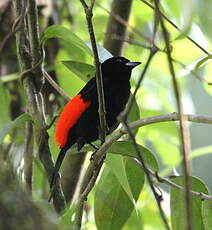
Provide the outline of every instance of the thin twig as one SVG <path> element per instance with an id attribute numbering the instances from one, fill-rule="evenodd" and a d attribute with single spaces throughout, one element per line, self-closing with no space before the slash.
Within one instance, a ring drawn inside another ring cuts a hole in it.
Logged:
<path id="1" fill-rule="evenodd" d="M 131 129 L 135 129 L 136 128 L 145 126 L 162 122 L 170 122 L 179 121 L 179 114 L 177 113 L 169 113 L 171 114 L 166 114 L 162 115 L 154 116 L 146 118 L 131 122 L 128 124 Z M 122 127 L 122 128 L 112 133 L 110 137 L 106 138 L 106 142 L 103 144 L 94 156 L 94 165 L 95 163 L 96 165 L 99 159 L 98 157 L 96 158 L 95 156 L 98 155 L 96 156 L 102 155 L 99 153 L 102 152 L 107 151 L 109 147 L 123 135 L 126 134 L 126 130 Z M 196 123 L 211 124 L 212 124 L 212 116 L 201 115 L 197 115 L 185 114 L 184 115 L 188 121 Z"/>
<path id="2" fill-rule="evenodd" d="M 156 123 L 172 121 L 179 121 L 179 114 L 177 113 L 171 113 L 167 114 L 161 115 L 145 118 L 144 118 L 140 120 L 134 121 L 129 124 L 130 126 L 130 128 L 135 128 L 144 126 Z M 197 115 L 185 114 L 182 116 L 186 117 L 186 120 L 191 122 L 198 123 L 212 124 L 212 116 L 202 115 Z"/>
<path id="3" fill-rule="evenodd" d="M 133 93 L 130 97 L 128 101 L 127 105 L 124 111 L 120 114 L 118 119 L 121 120 L 122 120 L 126 121 L 129 113 L 131 109 L 134 102 L 135 97 L 138 90 L 141 84 L 141 83 L 143 80 L 148 68 L 151 61 L 153 57 L 156 53 L 157 52 L 157 48 L 153 46 L 150 50 L 150 53 L 146 63 L 139 79 L 136 85 L 136 87 Z"/>
<path id="4" fill-rule="evenodd" d="M 129 135 L 133 145 L 135 149 L 137 154 L 137 159 L 138 157 L 139 161 L 141 164 L 146 176 L 148 182 L 155 198 L 156 202 L 157 203 L 160 215 L 165 227 L 167 230 L 171 230 L 170 226 L 169 225 L 164 212 L 161 205 L 161 197 L 156 191 L 155 187 L 154 187 L 152 179 L 145 163 L 142 155 L 138 146 L 136 142 L 135 137 L 130 127 L 127 123 L 126 120 L 122 120 L 122 123 L 124 127 Z"/>
<path id="5" fill-rule="evenodd" d="M 65 98 L 66 101 L 68 101 L 72 98 L 67 94 L 66 94 L 64 90 L 56 83 L 48 73 L 48 72 L 43 69 L 43 73 L 45 78 L 51 85 L 61 96 Z"/>
<path id="6" fill-rule="evenodd" d="M 115 20 L 126 27 L 131 29 L 134 33 L 141 37 L 150 44 L 152 44 L 152 39 L 151 39 L 144 34 L 139 30 L 134 27 L 121 17 L 113 12 L 111 11 L 110 11 L 98 3 L 95 4 L 106 12 L 111 16 L 114 17 Z"/>
<path id="7" fill-rule="evenodd" d="M 91 43 L 94 56 L 95 65 L 96 69 L 96 77 L 97 89 L 99 108 L 99 114 L 100 128 L 99 133 L 100 139 L 102 143 L 105 141 L 106 133 L 106 122 L 105 115 L 106 113 L 105 108 L 104 91 L 103 86 L 103 82 L 101 70 L 101 64 L 99 60 L 98 52 L 96 42 L 93 25 L 92 20 L 93 13 L 93 9 L 95 2 L 95 0 L 92 0 L 90 6 L 88 6 L 84 0 L 80 0 L 81 3 L 84 8 L 84 12 L 85 11 L 88 28 Z"/>
<path id="8" fill-rule="evenodd" d="M 179 90 L 178 85 L 175 74 L 173 63 L 172 64 L 171 49 L 169 39 L 169 35 L 166 29 L 161 13 L 159 9 L 159 0 L 154 0 L 155 5 L 155 9 L 158 13 L 158 17 L 162 30 L 163 36 L 165 41 L 167 52 L 167 56 L 169 67 L 170 73 L 172 78 L 173 86 L 177 104 L 178 111 L 180 116 L 180 129 L 181 139 L 183 158 L 183 168 L 184 174 L 183 172 L 185 187 L 185 198 L 186 218 L 187 228 L 188 230 L 192 230 L 191 209 L 191 200 L 189 191 L 190 189 L 190 182 L 189 178 L 190 172 L 190 168 L 188 156 L 190 151 L 190 144 L 189 131 L 188 127 L 186 123 L 186 117 L 183 116 L 183 107 L 181 97 Z"/>
<path id="9" fill-rule="evenodd" d="M 137 144 L 136 141 L 134 134 L 129 126 L 127 122 L 127 118 L 129 113 L 131 109 L 137 92 L 145 76 L 150 64 L 151 60 L 158 50 L 156 46 L 152 45 L 151 50 L 150 48 L 150 53 L 144 68 L 138 81 L 135 89 L 132 96 L 130 98 L 126 107 L 124 111 L 120 114 L 118 119 L 120 120 L 122 124 L 129 136 L 131 140 L 137 154 L 137 157 L 143 167 L 146 177 L 156 201 L 160 215 L 166 229 L 170 230 L 170 228 L 164 212 L 163 211 L 161 204 L 161 197 L 157 192 L 153 184 L 152 178 L 148 172 L 147 167 L 144 161 L 143 157 Z M 151 44 L 155 44 L 155 38 L 158 27 L 157 16 L 155 13 L 154 30 L 153 35 L 151 40 Z"/>
<path id="10" fill-rule="evenodd" d="M 85 194 L 86 189 L 89 189 L 89 191 L 94 187 L 99 171 L 100 170 L 107 151 L 113 143 L 114 143 L 122 136 L 127 133 L 125 129 L 121 128 L 110 135 L 110 137 L 106 138 L 105 142 L 103 144 L 95 154 L 86 171 L 81 187 L 81 194 L 83 194 L 83 197 L 80 197 L 78 203 L 77 201 L 77 205 L 78 209 L 83 207 L 82 203 L 82 199 L 84 201 L 88 194 Z M 180 116 L 176 113 L 170 113 L 172 114 L 168 114 L 150 117 L 135 121 L 128 124 L 131 130 L 132 129 L 162 122 L 174 121 L 178 121 Z M 190 115 L 186 114 L 187 120 L 192 122 L 212 124 L 212 116 L 196 115 Z M 77 228 L 74 229 L 79 229 L 77 227 L 81 226 L 81 216 L 82 218 L 81 210 L 79 210 L 76 214 L 75 222 L 74 226 Z"/>
<path id="11" fill-rule="evenodd" d="M 52 78 L 45 69 L 42 65 L 44 59 L 45 53 L 43 48 L 41 47 L 40 46 L 42 53 L 41 51 L 41 56 L 37 63 L 34 64 L 34 66 L 26 70 L 21 73 L 21 78 L 22 84 L 24 79 L 30 72 L 32 72 L 38 68 L 39 67 L 43 68 L 42 69 L 42 72 L 45 78 L 51 85 L 61 96 L 65 98 L 66 101 L 69 101 L 71 99 L 69 95 L 65 93 L 65 92 Z"/>
<path id="12" fill-rule="evenodd" d="M 195 41 L 188 35 L 186 35 L 186 38 L 189 40 L 200 49 L 206 54 L 209 55 L 211 54 L 199 44 Z M 170 24 L 179 31 L 182 32 L 180 28 L 175 24 L 167 17 L 160 11 L 159 11 L 161 16 Z M 155 7 L 145 0 L 139 0 L 148 6 L 152 9 L 155 10 Z"/>
<path id="13" fill-rule="evenodd" d="M 15 35 L 16 32 L 20 30 L 23 24 L 25 16 L 26 16 L 27 11 L 27 7 L 23 8 L 20 15 L 16 18 L 14 23 L 13 23 L 11 32 L 10 32 L 5 36 L 0 44 L 0 54 L 1 54 L 3 50 L 6 46 L 7 43 L 12 36 Z"/>
<path id="14" fill-rule="evenodd" d="M 101 169 L 102 166 L 104 162 L 103 163 L 103 160 L 96 166 L 96 168 L 91 169 L 93 170 L 91 176 L 89 180 L 84 180 L 81 187 L 80 194 L 76 207 L 76 213 L 74 225 L 74 230 L 77 230 L 81 228 L 81 224 L 83 212 L 84 201 L 86 200 L 89 193 L 91 191 L 94 186 Z M 86 172 L 91 172 L 90 170 Z M 104 153 L 102 156 L 105 155 Z M 88 175 L 87 173 L 86 176 Z M 101 158 L 103 159 L 105 158 Z"/>
<path id="15" fill-rule="evenodd" d="M 133 39 L 128 37 L 128 38 L 121 36 L 120 36 L 116 34 L 114 34 L 113 37 L 114 40 L 120 40 L 120 41 L 128 43 L 134 45 L 139 46 L 146 49 L 150 50 L 152 47 L 151 45 L 147 45 L 142 42 L 137 40 L 133 40 Z M 158 50 L 159 50 L 159 49 L 157 46 Z"/>
<path id="16" fill-rule="evenodd" d="M 167 178 L 163 177 L 159 175 L 158 174 L 158 173 L 147 167 L 148 173 L 155 177 L 156 179 L 159 183 L 163 183 L 168 185 L 179 190 L 184 191 L 185 191 L 185 188 L 183 186 L 176 184 Z M 212 196 L 209 195 L 201 192 L 197 192 L 192 190 L 188 191 L 193 195 L 198 197 L 199 199 L 204 200 L 212 200 Z M 136 159 L 132 159 L 139 167 L 143 168 L 142 164 Z"/>
<path id="17" fill-rule="evenodd" d="M 93 26 L 92 20 L 93 12 L 93 8 L 96 0 L 92 0 L 90 6 L 88 6 L 84 0 L 80 0 L 81 3 L 84 8 L 85 13 L 87 22 L 90 39 L 94 56 L 95 65 L 96 69 L 96 77 L 97 89 L 99 108 L 98 107 L 100 126 L 100 131 L 99 129 L 100 138 L 102 145 L 105 141 L 106 133 L 106 124 L 105 113 L 106 115 L 105 106 L 104 96 L 103 81 L 101 71 L 101 63 L 100 65 L 96 41 Z M 98 167 L 91 162 L 89 166 L 88 167 L 81 186 L 80 193 L 79 201 L 78 201 L 75 219 L 74 224 L 74 229 L 80 229 L 82 220 L 83 210 L 84 203 L 88 194 L 93 187 L 99 172 L 103 163 L 103 161 L 97 163 Z M 100 156 L 105 155 L 105 152 L 101 152 Z"/>
<path id="18" fill-rule="evenodd" d="M 115 35 L 114 34 L 113 39 L 118 40 L 120 40 L 127 43 L 137 46 L 139 46 L 146 49 L 151 50 L 152 46 L 148 46 L 137 40 L 134 40 L 130 38 L 124 38 L 117 35 Z M 212 85 L 212 82 L 207 81 L 199 76 L 193 69 L 188 68 L 185 64 L 178 60 L 172 57 L 173 62 L 174 62 L 178 64 L 183 67 L 183 69 L 187 71 L 192 75 L 198 79 L 199 81 L 204 82 L 209 85 Z M 159 47 L 155 45 L 156 49 L 160 52 L 166 53 L 166 50 L 163 49 L 163 50 L 159 48 Z"/>

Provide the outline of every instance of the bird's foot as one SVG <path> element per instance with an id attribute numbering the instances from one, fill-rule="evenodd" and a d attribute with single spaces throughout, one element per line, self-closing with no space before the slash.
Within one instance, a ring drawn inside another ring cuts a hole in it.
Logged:
<path id="1" fill-rule="evenodd" d="M 93 152 L 90 158 L 90 161 L 93 161 L 94 159 L 95 153 L 96 155 L 97 150 Z"/>
<path id="2" fill-rule="evenodd" d="M 97 152 L 99 149 L 99 147 L 97 145 L 90 143 L 88 144 L 95 149 Z"/>

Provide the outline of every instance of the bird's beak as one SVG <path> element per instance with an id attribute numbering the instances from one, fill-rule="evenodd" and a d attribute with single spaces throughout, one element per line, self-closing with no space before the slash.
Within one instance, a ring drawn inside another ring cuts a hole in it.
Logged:
<path id="1" fill-rule="evenodd" d="M 130 61 L 126 63 L 125 66 L 132 67 L 133 68 L 142 63 L 140 62 L 130 62 Z"/>

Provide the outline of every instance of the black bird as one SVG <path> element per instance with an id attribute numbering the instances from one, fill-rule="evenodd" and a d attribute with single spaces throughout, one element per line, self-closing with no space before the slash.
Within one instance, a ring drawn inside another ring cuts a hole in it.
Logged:
<path id="1" fill-rule="evenodd" d="M 72 146 L 76 143 L 78 151 L 86 144 L 89 144 L 98 139 L 99 133 L 99 125 L 98 102 L 96 79 L 95 77 L 90 80 L 80 92 L 67 103 L 59 117 L 56 127 L 56 132 L 55 137 L 57 143 L 61 149 L 57 158 L 50 186 L 53 193 L 58 176 L 58 173 L 66 152 Z M 131 72 L 133 68 L 140 64 L 140 62 L 132 62 L 123 57 L 113 57 L 108 59 L 101 64 L 104 94 L 105 99 L 106 121 L 108 129 L 106 134 L 110 134 L 118 125 L 117 116 L 124 110 L 130 94 L 130 82 Z M 50 198 L 51 200 L 52 194 Z"/>

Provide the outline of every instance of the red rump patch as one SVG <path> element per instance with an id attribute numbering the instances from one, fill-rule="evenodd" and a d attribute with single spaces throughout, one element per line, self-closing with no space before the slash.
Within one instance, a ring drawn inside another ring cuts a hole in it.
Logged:
<path id="1" fill-rule="evenodd" d="M 86 102 L 82 99 L 80 94 L 72 98 L 65 106 L 63 110 L 58 119 L 58 121 L 56 127 L 56 131 L 55 136 L 56 142 L 60 148 L 64 147 L 67 141 L 69 131 L 77 122 L 83 112 L 89 107 L 90 103 L 89 101 L 87 102 Z"/>

